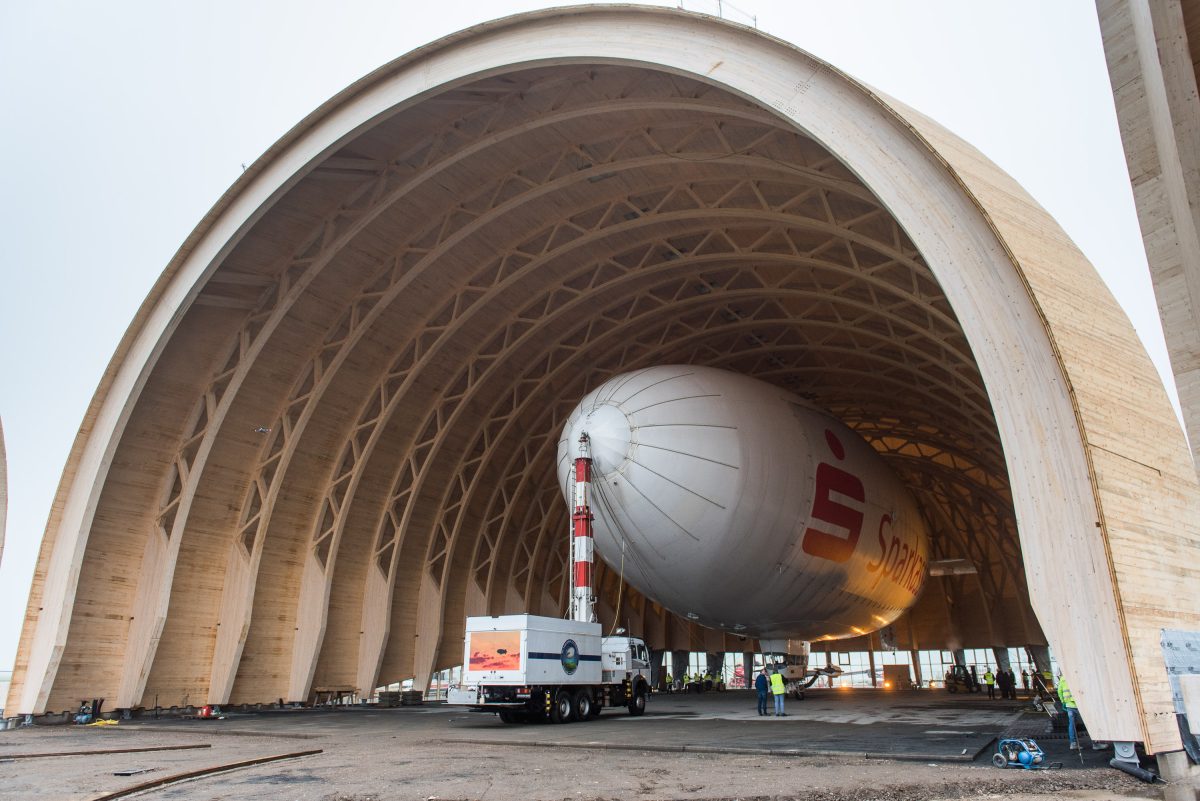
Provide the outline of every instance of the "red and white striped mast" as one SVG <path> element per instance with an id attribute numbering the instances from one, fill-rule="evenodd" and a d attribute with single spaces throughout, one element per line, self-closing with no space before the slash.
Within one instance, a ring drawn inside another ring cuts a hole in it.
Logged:
<path id="1" fill-rule="evenodd" d="M 592 463 L 588 433 L 582 432 L 579 439 L 579 455 L 575 460 L 574 491 L 572 521 L 572 544 L 573 566 L 571 577 L 570 619 L 579 622 L 597 622 L 594 609 L 595 599 L 592 583 L 593 578 L 594 544 L 592 525 L 593 516 L 589 504 Z"/>

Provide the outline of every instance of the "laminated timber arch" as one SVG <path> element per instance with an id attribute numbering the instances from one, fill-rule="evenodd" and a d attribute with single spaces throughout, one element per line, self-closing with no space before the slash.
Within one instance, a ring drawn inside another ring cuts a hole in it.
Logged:
<path id="1" fill-rule="evenodd" d="M 899 630 L 911 646 L 1053 644 L 1097 737 L 1179 747 L 1157 641 L 1159 626 L 1196 627 L 1197 488 L 1187 449 L 1158 380 L 1124 316 L 1085 260 L 1041 209 L 991 163 L 935 124 L 780 41 L 711 19 L 672 11 L 608 7 L 543 12 L 503 20 L 450 37 L 376 71 L 312 114 L 247 172 L 189 238 L 138 314 L 99 388 L 69 460 L 43 542 L 7 708 L 30 714 L 68 708 L 80 697 L 105 696 L 112 706 L 307 699 L 316 688 L 370 689 L 459 662 L 464 614 L 509 611 L 557 612 L 564 600 L 563 516 L 552 469 L 557 431 L 577 399 L 613 373 L 664 362 L 707 363 L 774 381 L 827 408 L 868 439 L 915 492 L 932 533 L 935 557 L 970 559 L 978 575 L 935 580 Z M 684 623 L 601 568 L 602 617 L 628 619 L 658 648 L 741 649 L 744 645 Z"/>

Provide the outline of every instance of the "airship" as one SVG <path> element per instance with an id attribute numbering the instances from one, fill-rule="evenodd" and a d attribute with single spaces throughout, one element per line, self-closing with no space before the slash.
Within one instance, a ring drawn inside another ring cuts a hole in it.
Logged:
<path id="1" fill-rule="evenodd" d="M 886 627 L 918 599 L 928 571 L 928 535 L 914 498 L 868 442 L 828 413 L 779 387 L 739 374 L 702 366 L 660 365 L 615 376 L 584 396 L 566 421 L 558 446 L 557 475 L 569 505 L 582 434 L 591 459 L 591 506 L 596 552 L 632 586 L 673 612 L 702 625 L 760 639 L 761 644 L 848 638 Z"/>

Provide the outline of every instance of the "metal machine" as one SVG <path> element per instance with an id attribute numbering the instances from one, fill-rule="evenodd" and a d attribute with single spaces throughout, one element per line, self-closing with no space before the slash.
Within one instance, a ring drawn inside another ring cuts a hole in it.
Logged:
<path id="1" fill-rule="evenodd" d="M 1042 770 L 1062 767 L 1062 763 L 1045 764 L 1045 754 L 1038 744 L 1032 738 L 1006 738 L 1000 740 L 997 745 L 997 750 L 992 759 L 993 765 L 1002 768 L 1008 767 L 1021 768 L 1028 770 Z"/>
<path id="2" fill-rule="evenodd" d="M 960 687 L 969 693 L 975 691 L 977 683 L 965 666 L 960 664 L 954 664 L 947 672 L 945 676 L 945 689 L 951 693 L 956 693 Z"/>

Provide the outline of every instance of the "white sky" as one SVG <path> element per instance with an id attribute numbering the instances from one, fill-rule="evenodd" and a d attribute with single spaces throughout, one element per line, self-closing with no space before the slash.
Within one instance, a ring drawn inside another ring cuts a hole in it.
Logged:
<path id="1" fill-rule="evenodd" d="M 84 3 L 0 2 L 0 194 L 0 409 L 9 463 L 9 515 L 0 574 L 0 671 L 12 666 L 37 550 L 57 482 L 80 421 L 107 362 L 146 293 L 187 235 L 242 170 L 312 109 L 365 73 L 435 38 L 495 17 L 556 4 L 531 0 L 443 0 L 434 4 L 377 0 L 215 0 Z M 1094 5 L 1090 0 L 1013 0 L 989 4 L 959 0 L 787 0 L 737 0 L 737 6 L 757 16 L 759 27 L 808 51 L 942 122 L 1006 169 L 1061 223 L 1113 289 L 1174 393 L 1119 139 Z M 715 0 L 686 0 L 688 9 L 715 12 Z"/>

